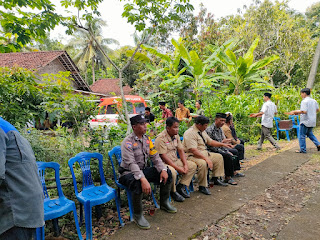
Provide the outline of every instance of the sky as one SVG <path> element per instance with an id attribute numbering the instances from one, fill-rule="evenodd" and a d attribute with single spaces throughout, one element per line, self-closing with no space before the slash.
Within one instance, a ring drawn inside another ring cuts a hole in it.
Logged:
<path id="1" fill-rule="evenodd" d="M 134 44 L 132 35 L 135 31 L 133 26 L 127 23 L 126 19 L 122 18 L 121 16 L 125 2 L 121 2 L 118 0 L 104 0 L 100 5 L 99 10 L 101 13 L 101 17 L 106 21 L 108 26 L 104 28 L 103 32 L 104 38 L 113 38 L 119 41 L 120 46 L 131 45 L 133 46 Z M 191 4 L 195 7 L 194 14 L 197 14 L 199 11 L 199 6 L 202 2 L 209 12 L 213 13 L 215 18 L 216 19 L 237 13 L 237 10 L 245 5 L 249 6 L 252 2 L 252 0 L 190 0 Z M 306 9 L 314 3 L 318 2 L 320 0 L 289 0 L 289 6 L 294 9 L 300 12 L 304 13 Z M 58 27 L 52 32 L 51 37 L 59 39 L 61 35 L 68 40 L 64 33 L 65 29 L 62 27 Z M 59 0 L 53 0 L 56 4 L 58 12 L 62 13 L 64 9 L 59 7 Z M 115 45 L 110 47 L 115 48 Z M 271 0 L 274 2 L 276 0 Z"/>

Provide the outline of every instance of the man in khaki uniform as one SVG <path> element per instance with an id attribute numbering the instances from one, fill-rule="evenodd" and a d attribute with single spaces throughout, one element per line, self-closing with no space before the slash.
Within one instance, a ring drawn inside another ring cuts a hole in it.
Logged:
<path id="1" fill-rule="evenodd" d="M 155 147 L 163 161 L 168 167 L 171 171 L 172 175 L 172 183 L 171 196 L 175 201 L 182 202 L 191 196 L 186 192 L 185 187 L 190 185 L 190 183 L 196 171 L 197 166 L 194 162 L 186 160 L 186 156 L 183 149 L 178 133 L 179 129 L 179 120 L 174 117 L 169 117 L 166 121 L 166 129 L 161 132 L 158 136 L 155 141 Z M 177 177 L 177 171 L 182 177 L 177 187 L 175 185 Z M 177 155 L 177 151 L 181 158 L 179 159 Z"/>
<path id="2" fill-rule="evenodd" d="M 208 185 L 207 178 L 208 168 L 212 170 L 214 177 L 222 177 L 225 175 L 224 170 L 224 163 L 222 155 L 217 153 L 213 153 L 208 151 L 206 145 L 216 147 L 230 147 L 229 144 L 222 143 L 212 140 L 205 131 L 208 126 L 209 122 L 208 118 L 204 116 L 199 116 L 194 119 L 195 124 L 191 127 L 184 133 L 183 140 L 183 144 L 185 151 L 187 154 L 187 159 L 196 163 L 198 167 L 199 191 L 207 195 L 211 194 L 208 189 Z"/>
<path id="3" fill-rule="evenodd" d="M 130 121 L 133 129 L 133 133 L 126 137 L 121 144 L 122 161 L 119 170 L 120 175 L 119 182 L 125 186 L 131 191 L 134 214 L 134 219 L 138 226 L 143 229 L 149 229 L 150 225 L 143 215 L 142 199 L 143 193 L 147 194 L 151 194 L 151 187 L 149 182 L 153 182 L 160 185 L 160 208 L 170 213 L 174 213 L 178 210 L 171 205 L 169 199 L 170 192 L 172 181 L 171 171 L 165 167 L 159 155 L 155 149 L 150 138 L 145 135 L 146 131 L 146 119 L 142 115 L 137 115 L 130 118 Z M 149 157 L 153 163 L 153 167 L 147 167 L 147 161 Z"/>
<path id="4" fill-rule="evenodd" d="M 176 109 L 175 117 L 180 121 L 183 121 L 190 122 L 192 119 L 190 112 L 190 110 L 184 106 L 184 101 L 180 100 L 178 103 L 178 107 L 180 108 Z"/>

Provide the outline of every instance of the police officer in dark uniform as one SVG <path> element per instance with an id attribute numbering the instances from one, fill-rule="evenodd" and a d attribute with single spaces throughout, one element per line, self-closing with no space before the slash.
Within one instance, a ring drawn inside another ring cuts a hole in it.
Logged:
<path id="1" fill-rule="evenodd" d="M 134 212 L 134 220 L 140 228 L 149 229 L 150 225 L 143 215 L 142 197 L 144 192 L 146 194 L 151 194 L 151 187 L 149 182 L 152 182 L 156 184 L 160 184 L 160 208 L 170 213 L 176 213 L 177 209 L 170 205 L 169 197 L 172 181 L 172 176 L 170 170 L 165 167 L 150 138 L 145 135 L 147 127 L 146 126 L 146 119 L 140 115 L 136 115 L 130 119 L 133 131 L 133 133 L 126 137 L 121 144 L 122 160 L 119 171 L 121 175 L 119 181 L 122 184 L 128 188 L 132 192 L 132 196 Z M 147 162 L 149 157 L 153 163 L 153 167 L 148 167 Z"/>

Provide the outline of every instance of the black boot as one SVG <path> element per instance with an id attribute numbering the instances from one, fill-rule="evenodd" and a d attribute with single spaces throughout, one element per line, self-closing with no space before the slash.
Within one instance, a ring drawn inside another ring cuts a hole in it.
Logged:
<path id="1" fill-rule="evenodd" d="M 216 177 L 212 177 L 210 182 L 212 182 L 215 184 L 213 185 L 224 186 L 224 187 L 228 186 L 228 184 L 223 182 L 224 181 L 220 178 Z"/>
<path id="2" fill-rule="evenodd" d="M 134 220 L 138 226 L 139 227 L 142 229 L 148 229 L 150 228 L 150 224 L 149 223 L 145 218 L 143 215 L 143 211 L 142 200 L 143 195 L 142 193 L 140 194 L 132 194 L 132 199 L 134 215 Z"/>
<path id="3" fill-rule="evenodd" d="M 175 207 L 171 206 L 169 199 L 170 192 L 171 186 L 171 184 L 161 184 L 160 187 L 160 209 L 164 210 L 170 213 L 176 213 L 177 211 L 177 209 Z"/>
<path id="4" fill-rule="evenodd" d="M 177 192 L 171 192 L 170 194 L 173 200 L 177 202 L 182 202 L 186 199 L 182 196 L 176 191 Z"/>
<path id="5" fill-rule="evenodd" d="M 186 185 L 179 183 L 176 187 L 178 193 L 185 198 L 190 198 L 190 194 L 188 193 L 187 193 L 186 189 Z"/>

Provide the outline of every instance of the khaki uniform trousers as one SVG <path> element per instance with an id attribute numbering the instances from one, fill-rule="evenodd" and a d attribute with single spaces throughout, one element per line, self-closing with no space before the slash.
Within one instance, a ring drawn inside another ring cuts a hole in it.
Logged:
<path id="1" fill-rule="evenodd" d="M 199 186 L 208 187 L 208 183 L 207 179 L 208 169 L 207 163 L 205 160 L 193 157 L 194 156 L 190 156 L 189 155 L 188 160 L 195 162 L 198 167 L 198 171 L 197 175 L 199 183 Z M 211 153 L 210 151 L 208 158 L 212 161 L 213 165 L 213 170 L 212 168 L 213 176 L 216 177 L 222 177 L 225 175 L 224 172 L 224 164 L 223 157 L 221 154 L 217 153 Z"/>
<path id="2" fill-rule="evenodd" d="M 183 174 L 181 180 L 180 178 L 180 183 L 185 185 L 188 186 L 189 186 L 195 173 L 197 169 L 197 165 L 193 162 L 191 161 L 187 161 L 188 168 L 188 172 L 185 174 Z M 165 164 L 171 170 L 172 176 L 172 187 L 171 191 L 174 192 L 176 192 L 176 186 L 177 172 L 172 166 Z M 176 161 L 174 161 L 175 164 L 180 167 L 183 167 L 183 162 L 179 159 Z"/>

